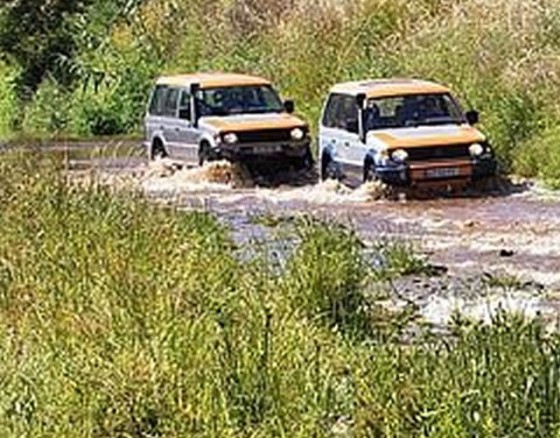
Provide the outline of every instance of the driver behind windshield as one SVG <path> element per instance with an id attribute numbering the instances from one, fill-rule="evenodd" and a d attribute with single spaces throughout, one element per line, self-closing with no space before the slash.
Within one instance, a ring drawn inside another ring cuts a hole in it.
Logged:
<path id="1" fill-rule="evenodd" d="M 251 113 L 257 114 L 264 113 L 283 112 L 283 105 L 276 93 L 269 86 L 260 86 L 250 87 L 228 87 L 213 89 L 203 90 L 198 100 L 198 104 L 202 115 L 209 116 L 224 116 L 236 114 Z"/>
<path id="2" fill-rule="evenodd" d="M 385 129 L 437 125 L 452 123 L 459 124 L 463 121 L 460 109 L 454 102 L 450 96 L 445 95 L 417 95 L 390 97 L 382 97 L 368 101 L 368 105 L 364 112 L 364 123 L 366 131 Z"/>
<path id="3" fill-rule="evenodd" d="M 419 118 L 424 120 L 443 117 L 449 117 L 448 111 L 443 110 L 441 106 L 441 102 L 436 101 L 436 98 L 432 96 L 428 96 L 421 100 L 419 107 Z"/>

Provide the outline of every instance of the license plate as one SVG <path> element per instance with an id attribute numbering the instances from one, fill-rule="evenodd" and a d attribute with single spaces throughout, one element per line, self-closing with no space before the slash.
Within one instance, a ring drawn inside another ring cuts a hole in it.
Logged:
<path id="1" fill-rule="evenodd" d="M 459 169 L 457 168 L 437 168 L 433 169 L 428 169 L 426 172 L 426 177 L 429 178 L 449 178 L 456 177 L 460 175 Z"/>
<path id="2" fill-rule="evenodd" d="M 258 145 L 260 146 L 245 147 L 241 148 L 242 152 L 248 153 L 259 154 L 263 154 L 278 153 L 283 151 L 285 149 L 280 145 Z"/>

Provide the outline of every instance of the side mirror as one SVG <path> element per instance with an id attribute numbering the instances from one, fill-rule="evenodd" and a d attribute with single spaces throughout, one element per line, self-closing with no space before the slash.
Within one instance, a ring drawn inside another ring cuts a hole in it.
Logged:
<path id="1" fill-rule="evenodd" d="M 285 101 L 284 102 L 284 108 L 286 112 L 290 114 L 294 113 L 295 109 L 295 104 L 293 100 L 287 100 Z"/>
<path id="2" fill-rule="evenodd" d="M 471 125 L 475 125 L 479 123 L 479 121 L 480 117 L 478 112 L 473 110 L 469 111 L 465 114 L 465 115 L 467 122 Z"/>

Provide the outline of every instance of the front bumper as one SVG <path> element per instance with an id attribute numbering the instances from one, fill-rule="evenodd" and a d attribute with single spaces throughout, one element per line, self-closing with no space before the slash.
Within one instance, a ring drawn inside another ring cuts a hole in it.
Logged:
<path id="1" fill-rule="evenodd" d="M 379 179 L 386 184 L 396 186 L 411 186 L 420 185 L 424 183 L 439 183 L 446 184 L 458 181 L 461 182 L 470 182 L 493 176 L 497 173 L 497 162 L 494 157 L 487 157 L 480 159 L 449 160 L 439 161 L 415 162 L 403 164 L 391 164 L 384 166 L 376 166 L 376 173 Z"/>
<path id="2" fill-rule="evenodd" d="M 301 141 L 272 142 L 262 143 L 252 143 L 229 145 L 221 144 L 214 149 L 219 156 L 229 160 L 259 159 L 266 158 L 303 158 L 309 153 L 310 143 L 309 138 Z"/>

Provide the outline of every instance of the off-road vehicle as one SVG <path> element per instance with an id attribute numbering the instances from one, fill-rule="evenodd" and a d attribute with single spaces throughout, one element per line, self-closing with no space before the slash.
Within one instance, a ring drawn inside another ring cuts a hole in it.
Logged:
<path id="1" fill-rule="evenodd" d="M 320 125 L 319 144 L 320 170 L 323 178 L 366 181 L 378 180 L 390 185 L 413 186 L 436 184 L 460 185 L 464 186 L 475 180 L 495 175 L 497 168 L 494 152 L 485 135 L 474 127 L 478 122 L 479 117 L 476 111 L 463 112 L 458 102 L 447 87 L 432 82 L 406 79 L 402 80 L 373 80 L 345 83 L 333 86 L 326 101 Z"/>
<path id="2" fill-rule="evenodd" d="M 168 76 L 158 79 L 151 96 L 145 120 L 146 145 L 150 158 L 164 157 L 203 165 L 207 161 L 222 159 L 237 161 L 256 159 L 266 159 L 300 167 L 309 167 L 313 165 L 308 124 L 294 115 L 294 101 L 282 101 L 269 80 L 246 75 L 221 73 L 196 74 Z"/>

